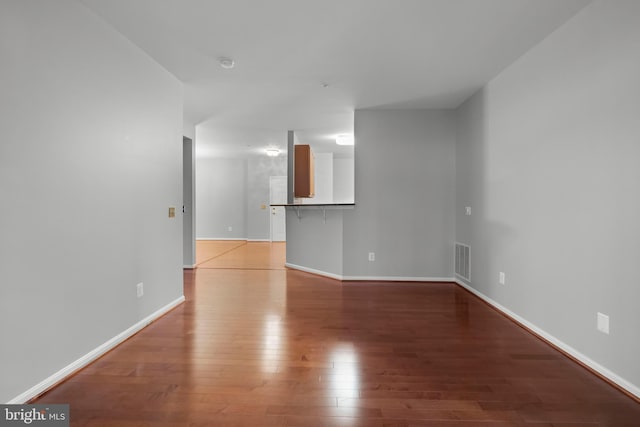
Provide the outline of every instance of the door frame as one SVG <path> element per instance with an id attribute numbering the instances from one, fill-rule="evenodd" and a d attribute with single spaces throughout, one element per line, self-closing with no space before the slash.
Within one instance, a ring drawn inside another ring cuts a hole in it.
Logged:
<path id="1" fill-rule="evenodd" d="M 183 135 L 183 181 L 182 185 L 183 191 L 183 206 L 182 210 L 183 214 L 182 218 L 183 222 L 183 268 L 188 269 L 194 269 L 196 264 L 195 239 L 195 149 L 193 140 Z"/>
<path id="2" fill-rule="evenodd" d="M 281 209 L 283 214 L 285 231 L 284 240 L 276 240 L 276 242 L 286 242 L 286 212 L 284 207 L 278 207 L 274 208 L 269 205 L 269 219 L 270 217 L 269 226 L 269 238 L 271 242 L 274 242 L 273 237 L 274 237 L 273 228 L 274 223 L 273 218 L 274 218 L 273 209 Z M 272 203 L 273 196 L 272 192 L 273 188 L 273 184 L 274 178 L 283 179 L 285 184 L 284 190 L 285 190 L 284 194 L 286 199 L 287 193 L 287 183 L 288 177 L 284 175 L 279 176 L 269 176 L 269 203 Z M 285 200 L 281 203 L 286 203 L 286 200 Z"/>

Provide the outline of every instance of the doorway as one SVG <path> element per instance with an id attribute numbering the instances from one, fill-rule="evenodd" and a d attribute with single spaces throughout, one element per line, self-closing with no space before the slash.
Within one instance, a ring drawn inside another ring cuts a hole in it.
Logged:
<path id="1" fill-rule="evenodd" d="M 287 204 L 287 176 L 270 176 L 270 207 L 271 213 L 270 218 L 270 238 L 272 242 L 279 242 L 286 241 L 286 223 L 285 208 L 282 206 L 272 206 L 278 204 Z"/>
<path id="2" fill-rule="evenodd" d="M 194 218 L 195 214 L 194 205 L 194 187 L 194 174 L 195 170 L 194 163 L 194 145 L 192 139 L 187 137 L 183 137 L 183 232 L 183 268 L 191 269 L 195 267 L 195 235 Z"/>

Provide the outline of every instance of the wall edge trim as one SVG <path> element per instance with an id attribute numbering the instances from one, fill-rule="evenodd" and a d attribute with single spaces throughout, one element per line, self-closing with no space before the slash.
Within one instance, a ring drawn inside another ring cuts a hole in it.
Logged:
<path id="1" fill-rule="evenodd" d="M 292 269 L 301 271 L 322 276 L 342 281 L 343 280 L 343 276 L 333 273 L 323 271 L 315 269 L 294 264 L 290 263 L 285 263 L 285 267 Z"/>
<path id="2" fill-rule="evenodd" d="M 393 276 L 343 276 L 342 280 L 347 281 L 373 281 L 396 282 L 453 282 L 455 278 L 451 277 L 415 277 Z"/>
<path id="3" fill-rule="evenodd" d="M 79 370 L 85 367 L 135 334 L 185 301 L 184 294 L 173 301 L 157 310 L 151 314 L 81 357 L 29 389 L 7 402 L 7 404 L 23 404 L 47 391 Z"/>
<path id="4" fill-rule="evenodd" d="M 246 241 L 249 239 L 242 237 L 232 237 L 234 238 L 226 237 L 198 237 L 194 240 L 199 241 L 210 241 L 215 240 L 236 241 Z"/>
<path id="5" fill-rule="evenodd" d="M 505 307 L 461 280 L 456 279 L 455 283 L 467 290 L 522 327 L 557 349 L 565 355 L 603 379 L 626 394 L 631 398 L 640 402 L 640 387 L 630 382 L 601 365 L 590 358 L 554 336 Z"/>

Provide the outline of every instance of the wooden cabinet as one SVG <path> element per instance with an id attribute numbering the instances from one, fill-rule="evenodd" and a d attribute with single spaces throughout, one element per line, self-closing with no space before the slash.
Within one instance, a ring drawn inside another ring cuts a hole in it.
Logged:
<path id="1" fill-rule="evenodd" d="M 297 198 L 310 198 L 314 197 L 314 156 L 310 146 L 308 145 L 294 145 L 294 196 Z"/>

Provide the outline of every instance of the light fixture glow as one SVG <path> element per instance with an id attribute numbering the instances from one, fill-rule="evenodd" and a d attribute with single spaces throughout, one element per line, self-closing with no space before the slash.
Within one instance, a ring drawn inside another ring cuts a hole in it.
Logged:
<path id="1" fill-rule="evenodd" d="M 353 135 L 345 134 L 341 134 L 343 135 L 338 135 L 336 138 L 336 144 L 341 145 L 354 145 L 354 139 Z"/>
<path id="2" fill-rule="evenodd" d="M 269 157 L 276 157 L 278 156 L 280 151 L 279 150 L 274 148 L 269 148 L 271 149 L 266 149 L 266 152 Z"/>

